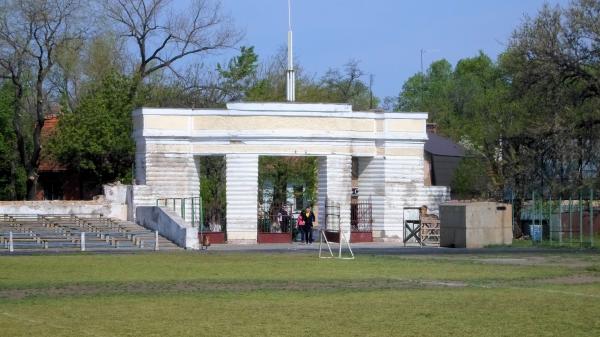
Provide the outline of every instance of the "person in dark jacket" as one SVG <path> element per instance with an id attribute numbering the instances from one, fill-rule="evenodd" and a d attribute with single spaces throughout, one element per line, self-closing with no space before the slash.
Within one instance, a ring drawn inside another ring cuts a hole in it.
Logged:
<path id="1" fill-rule="evenodd" d="M 305 240 L 306 244 L 309 244 L 313 242 L 312 231 L 313 225 L 315 221 L 315 216 L 310 207 L 307 207 L 305 211 L 304 211 L 299 215 L 303 218 L 304 222 L 304 226 L 301 226 L 301 227 L 305 234 L 304 235 Z"/>

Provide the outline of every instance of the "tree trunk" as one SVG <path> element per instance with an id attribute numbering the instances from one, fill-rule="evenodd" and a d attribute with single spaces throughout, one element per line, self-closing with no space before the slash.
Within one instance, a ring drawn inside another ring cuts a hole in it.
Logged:
<path id="1" fill-rule="evenodd" d="M 41 131 L 45 123 L 44 110 L 44 105 L 43 82 L 45 76 L 41 70 L 38 74 L 38 78 L 36 84 L 36 119 L 33 134 L 33 147 L 31 156 L 29 162 L 25 165 L 27 172 L 27 200 L 34 200 L 36 196 L 36 190 L 38 179 L 38 169 L 41 150 Z"/>
<path id="2" fill-rule="evenodd" d="M 10 178 L 9 182 L 10 186 L 10 194 L 9 196 L 10 200 L 16 200 L 17 198 L 17 189 L 16 174 L 16 170 L 15 161 L 11 159 L 10 164 Z"/>
<path id="3" fill-rule="evenodd" d="M 36 198 L 37 191 L 36 187 L 37 185 L 38 179 L 37 175 L 28 173 L 28 177 L 26 186 L 27 188 L 27 200 L 35 200 Z"/>

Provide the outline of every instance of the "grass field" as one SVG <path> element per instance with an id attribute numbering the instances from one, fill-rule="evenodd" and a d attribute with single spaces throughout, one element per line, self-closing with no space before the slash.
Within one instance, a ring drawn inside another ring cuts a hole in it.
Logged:
<path id="1" fill-rule="evenodd" d="M 573 254 L 557 251 L 549 254 L 461 256 L 358 256 L 355 261 L 317 260 L 314 255 L 292 254 L 211 253 L 207 254 L 188 253 L 121 255 L 0 256 L 0 336 L 347 336 L 600 336 L 600 255 L 592 253 Z"/>

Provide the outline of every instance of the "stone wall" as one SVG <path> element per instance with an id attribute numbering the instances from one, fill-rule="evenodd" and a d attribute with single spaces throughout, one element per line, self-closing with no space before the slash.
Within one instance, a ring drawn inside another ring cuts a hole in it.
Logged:
<path id="1" fill-rule="evenodd" d="M 16 214 L 29 215 L 38 214 L 85 215 L 89 214 L 98 215 L 124 220 L 128 220 L 128 212 L 127 197 L 131 186 L 118 184 L 103 185 L 104 195 L 98 196 L 93 200 L 72 201 L 56 200 L 51 201 L 47 200 L 39 201 L 0 201 L 0 214 Z"/>
<path id="2" fill-rule="evenodd" d="M 140 206 L 136 208 L 136 215 L 137 223 L 145 227 L 154 231 L 158 231 L 160 235 L 167 238 L 183 248 L 196 250 L 199 249 L 198 230 L 185 223 L 181 217 L 165 208 L 153 206 Z"/>

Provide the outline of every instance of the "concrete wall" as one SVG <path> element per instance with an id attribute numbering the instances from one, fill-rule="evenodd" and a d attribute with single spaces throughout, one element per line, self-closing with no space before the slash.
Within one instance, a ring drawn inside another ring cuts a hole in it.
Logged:
<path id="1" fill-rule="evenodd" d="M 196 250 L 199 249 L 198 230 L 185 223 L 181 217 L 165 208 L 153 206 L 138 206 L 136 209 L 136 222 L 140 225 L 152 230 L 160 232 L 158 233 L 167 238 L 183 248 Z"/>
<path id="2" fill-rule="evenodd" d="M 2 201 L 0 204 L 0 214 L 72 214 L 76 215 L 93 214 L 98 215 L 102 214 L 103 216 L 125 220 L 127 217 L 127 205 L 123 204 L 113 204 L 102 201 Z"/>
<path id="3" fill-rule="evenodd" d="M 98 196 L 95 200 L 73 201 L 56 200 L 52 201 L 0 201 L 0 214 L 66 214 L 83 215 L 87 214 L 102 215 L 108 217 L 124 220 L 128 219 L 128 212 L 127 199 L 128 191 L 131 187 L 127 185 L 117 184 L 103 185 L 104 195 Z"/>
<path id="4" fill-rule="evenodd" d="M 485 246 L 494 245 L 511 244 L 513 235 L 512 230 L 512 214 L 511 205 L 492 202 L 475 202 L 473 203 L 448 203 L 440 205 L 440 245 L 444 247 L 469 248 L 481 248 Z"/>
<path id="5" fill-rule="evenodd" d="M 325 157 L 320 157 L 318 169 L 317 214 L 317 224 L 320 228 L 327 229 L 326 218 L 326 201 L 340 204 L 340 222 L 341 230 L 345 231 L 348 238 L 350 235 L 350 202 L 352 186 L 352 178 L 351 174 L 352 156 L 336 155 L 332 155 Z M 338 230 L 338 228 L 332 228 L 330 229 Z"/>

